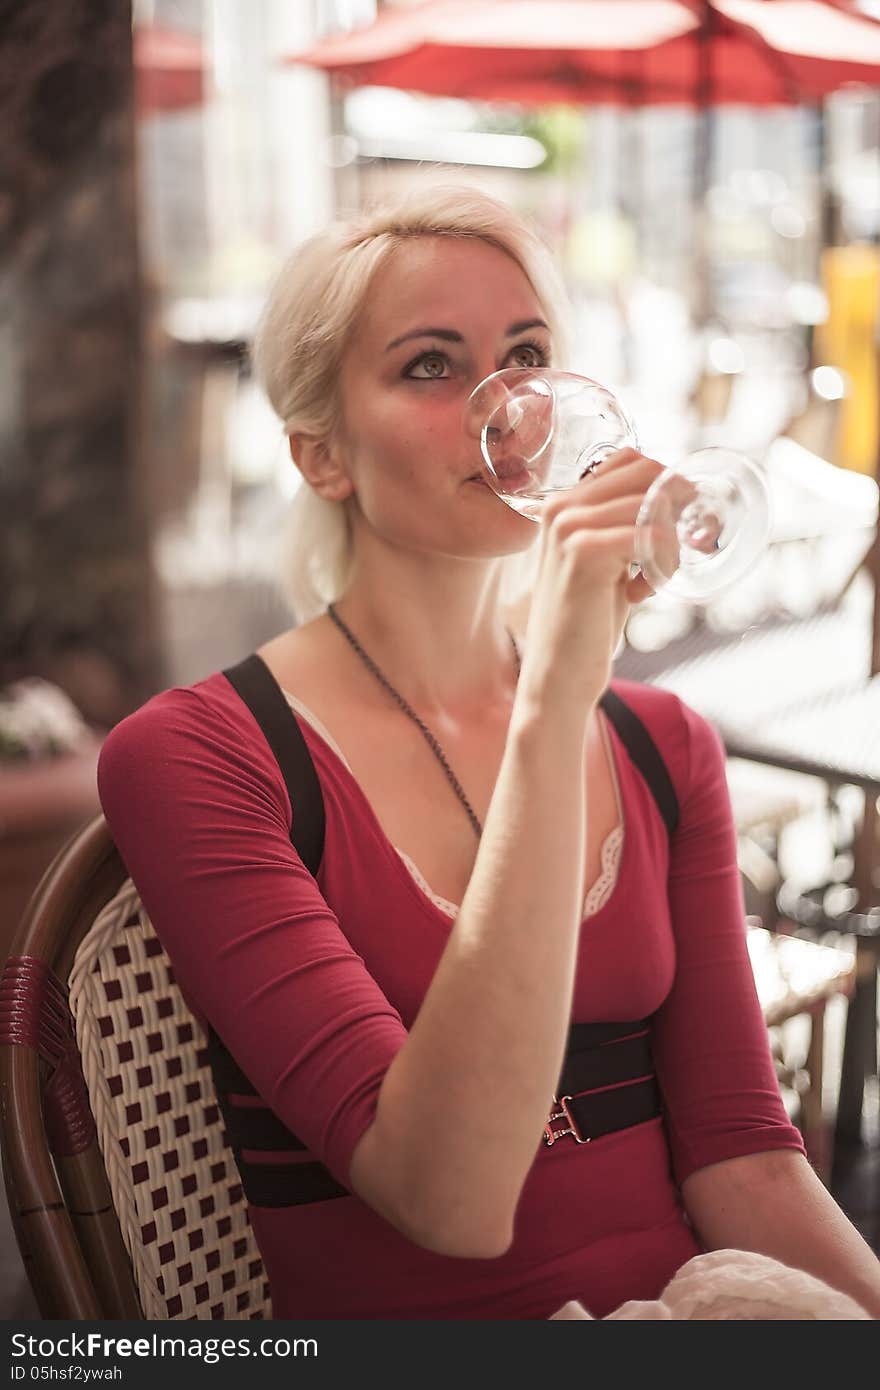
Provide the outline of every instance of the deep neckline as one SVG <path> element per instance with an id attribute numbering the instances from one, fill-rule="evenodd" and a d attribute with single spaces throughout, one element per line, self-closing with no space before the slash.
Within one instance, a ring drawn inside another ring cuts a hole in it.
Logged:
<path id="1" fill-rule="evenodd" d="M 373 806 L 338 744 L 319 717 L 298 697 L 283 687 L 279 687 L 292 713 L 301 715 L 311 729 L 341 765 L 364 805 L 383 843 L 394 854 L 394 860 L 413 890 L 448 922 L 454 919 L 461 907 L 435 891 L 411 856 L 394 844 L 384 829 Z M 605 713 L 600 710 L 600 732 L 612 780 L 618 812 L 618 822 L 603 839 L 599 852 L 600 866 L 598 877 L 586 890 L 581 910 L 581 922 L 591 921 L 607 908 L 614 896 L 620 880 L 624 855 L 628 844 L 618 763 L 613 742 L 615 732 Z M 609 871 L 609 846 L 619 839 L 615 880 L 605 900 L 590 913 L 585 912 L 591 897 Z"/>

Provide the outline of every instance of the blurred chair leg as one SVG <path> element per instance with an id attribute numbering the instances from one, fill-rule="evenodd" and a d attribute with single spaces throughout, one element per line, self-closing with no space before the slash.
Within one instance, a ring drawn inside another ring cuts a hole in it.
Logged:
<path id="1" fill-rule="evenodd" d="M 877 986 L 878 944 L 873 941 L 858 940 L 856 986 L 848 1003 L 835 1138 L 835 1160 L 843 1159 L 847 1149 L 860 1148 L 862 1141 L 862 1119 L 865 1083 L 867 1077 L 877 1075 Z"/>
<path id="2" fill-rule="evenodd" d="M 862 1125 L 865 1083 L 867 1078 L 876 1076 L 878 1071 L 877 1026 L 877 975 L 880 962 L 880 938 L 870 934 L 856 936 L 856 984 L 848 1005 L 835 1142 L 835 1158 L 845 1159 L 846 1150 L 860 1149 L 862 1143 Z M 867 915 L 875 902 L 874 872 L 878 861 L 878 813 L 874 798 L 866 794 L 862 821 L 854 841 L 853 883 L 858 893 L 858 910 Z"/>
<path id="3" fill-rule="evenodd" d="M 804 1140 L 810 1162 L 819 1177 L 827 1185 L 831 1174 L 832 1134 L 824 1116 L 823 1092 L 825 1017 L 826 1004 L 824 1002 L 810 1011 L 810 1038 L 805 1067 L 809 1082 L 808 1087 L 801 1099 L 801 1121 Z"/>

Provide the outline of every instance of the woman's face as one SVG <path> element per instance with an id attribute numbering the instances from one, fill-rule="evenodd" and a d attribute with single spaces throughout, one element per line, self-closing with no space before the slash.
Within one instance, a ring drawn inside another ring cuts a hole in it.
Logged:
<path id="1" fill-rule="evenodd" d="M 390 542 L 412 550 L 483 559 L 524 550 L 536 537 L 535 524 L 507 507 L 479 478 L 481 468 L 479 441 L 463 427 L 463 408 L 476 383 L 500 368 L 548 365 L 552 343 L 542 307 L 524 272 L 507 254 L 480 240 L 427 235 L 403 242 L 376 273 L 343 359 L 340 378 L 341 420 L 335 449 L 354 488 L 354 506 L 373 530 Z"/>

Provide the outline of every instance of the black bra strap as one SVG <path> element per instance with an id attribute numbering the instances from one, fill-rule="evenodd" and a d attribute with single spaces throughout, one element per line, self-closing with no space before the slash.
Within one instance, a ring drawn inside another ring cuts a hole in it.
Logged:
<path id="1" fill-rule="evenodd" d="M 659 809 L 671 838 L 677 827 L 679 819 L 679 804 L 673 784 L 664 761 L 652 737 L 642 721 L 628 705 L 609 687 L 600 698 L 600 705 L 610 719 L 627 749 L 630 757 L 645 779 Z"/>
<path id="2" fill-rule="evenodd" d="M 316 875 L 323 854 L 325 827 L 325 812 L 320 783 L 299 724 L 280 687 L 262 659 L 255 652 L 223 673 L 257 720 L 278 763 L 288 791 L 293 814 L 291 840 L 309 872 Z"/>

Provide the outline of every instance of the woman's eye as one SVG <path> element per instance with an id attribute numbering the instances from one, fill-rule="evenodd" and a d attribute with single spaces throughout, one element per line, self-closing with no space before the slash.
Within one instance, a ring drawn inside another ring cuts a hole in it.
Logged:
<path id="1" fill-rule="evenodd" d="M 510 358 L 517 366 L 526 367 L 545 366 L 547 361 L 546 353 L 535 344 L 524 343 L 515 347 L 510 354 Z"/>
<path id="2" fill-rule="evenodd" d="M 443 354 L 437 353 L 428 353 L 417 359 L 406 369 L 406 375 L 420 379 L 437 379 L 444 376 L 447 364 L 447 360 Z"/>

